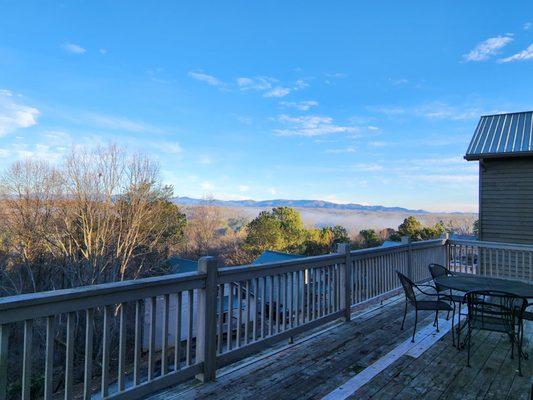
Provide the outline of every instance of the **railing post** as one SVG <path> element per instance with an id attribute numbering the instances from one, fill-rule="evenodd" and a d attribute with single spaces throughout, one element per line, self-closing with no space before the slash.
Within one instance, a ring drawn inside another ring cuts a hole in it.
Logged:
<path id="1" fill-rule="evenodd" d="M 412 244 L 411 240 L 409 236 L 402 236 L 401 239 L 401 243 L 403 244 L 407 244 L 408 246 L 408 253 L 407 270 L 407 274 L 409 278 L 414 280 L 414 278 L 412 275 Z"/>
<path id="2" fill-rule="evenodd" d="M 215 380 L 216 374 L 216 320 L 217 280 L 218 272 L 216 259 L 213 257 L 201 257 L 198 263 L 198 273 L 206 273 L 205 289 L 198 289 L 198 308 L 196 354 L 196 359 L 198 363 L 203 362 L 203 372 L 198 374 L 196 377 L 203 382 L 211 381 Z"/>
<path id="3" fill-rule="evenodd" d="M 449 241 L 449 233 L 447 232 L 446 231 L 443 235 L 443 240 L 445 241 L 444 246 L 444 255 L 445 259 L 443 263 L 442 263 L 445 267 L 449 269 L 449 246 L 450 248 Z"/>
<path id="4" fill-rule="evenodd" d="M 345 258 L 345 262 L 340 264 L 341 269 L 340 274 L 340 290 L 341 294 L 340 298 L 341 304 L 340 303 L 341 308 L 344 312 L 344 321 L 351 321 L 351 311 L 352 287 L 351 283 L 352 281 L 351 277 L 352 271 L 351 264 L 350 245 L 347 243 L 342 243 L 337 245 L 337 253 L 343 255 Z"/>

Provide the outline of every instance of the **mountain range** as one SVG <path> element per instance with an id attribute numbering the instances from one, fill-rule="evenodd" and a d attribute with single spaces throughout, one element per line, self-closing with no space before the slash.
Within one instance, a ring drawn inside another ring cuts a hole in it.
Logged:
<path id="1" fill-rule="evenodd" d="M 389 207 L 378 205 L 363 205 L 354 203 L 342 204 L 321 200 L 296 200 L 278 199 L 257 201 L 253 200 L 237 200 L 199 199 L 183 196 L 185 197 L 175 197 L 171 200 L 177 204 L 191 206 L 204 204 L 207 202 L 214 205 L 225 207 L 246 207 L 267 208 L 285 206 L 299 208 L 311 208 L 318 209 L 341 210 L 370 211 L 377 212 L 396 212 L 418 214 L 429 214 L 424 210 L 416 210 L 399 207 Z"/>

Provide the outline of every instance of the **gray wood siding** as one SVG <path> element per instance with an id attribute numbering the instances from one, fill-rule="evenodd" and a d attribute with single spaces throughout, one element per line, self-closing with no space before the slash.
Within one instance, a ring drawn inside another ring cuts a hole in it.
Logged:
<path id="1" fill-rule="evenodd" d="M 480 166 L 480 192 L 479 196 L 480 210 L 480 240 L 515 243 L 533 244 L 533 157 L 525 157 L 523 158 L 485 159 Z"/>

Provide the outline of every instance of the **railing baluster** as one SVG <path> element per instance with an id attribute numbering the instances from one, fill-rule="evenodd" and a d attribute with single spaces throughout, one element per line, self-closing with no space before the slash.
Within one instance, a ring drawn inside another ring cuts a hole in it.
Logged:
<path id="1" fill-rule="evenodd" d="M 162 333 L 161 364 L 161 376 L 166 375 L 168 368 L 168 347 L 169 325 L 169 317 L 170 297 L 168 293 L 163 296 L 163 305 L 162 328 Z"/>
<path id="2" fill-rule="evenodd" d="M 295 306 L 295 326 L 299 326 L 300 322 L 300 271 L 296 271 L 295 276 L 295 287 L 296 291 Z"/>
<path id="3" fill-rule="evenodd" d="M 181 343 L 182 321 L 182 292 L 178 292 L 176 295 L 176 313 L 175 326 L 174 349 L 174 367 L 175 371 L 181 370 Z"/>
<path id="4" fill-rule="evenodd" d="M 94 309 L 91 308 L 86 310 L 85 314 L 86 318 L 85 335 L 85 355 L 84 378 L 84 387 L 83 396 L 84 400 L 90 400 L 92 392 L 91 390 L 92 376 L 93 354 L 93 339 Z"/>
<path id="5" fill-rule="evenodd" d="M 286 322 L 287 324 L 286 318 L 286 314 L 288 298 L 287 293 L 288 293 L 287 288 L 287 275 L 283 273 L 282 277 L 283 301 L 282 299 L 283 304 L 282 311 L 282 331 L 286 331 Z"/>
<path id="6" fill-rule="evenodd" d="M 53 372 L 54 350 L 55 328 L 55 316 L 48 316 L 46 319 L 46 337 L 45 360 L 44 389 L 44 400 L 51 400 L 53 393 Z"/>
<path id="7" fill-rule="evenodd" d="M 156 342 L 156 329 L 157 307 L 157 297 L 150 297 L 150 308 L 149 331 L 148 354 L 148 381 L 154 380 L 155 370 L 155 364 Z"/>
<path id="8" fill-rule="evenodd" d="M 269 319 L 268 330 L 268 334 L 270 337 L 273 333 L 273 319 L 274 297 L 274 292 L 273 288 L 274 282 L 274 278 L 273 276 L 269 276 L 268 280 L 269 284 L 269 308 L 268 313 Z"/>
<path id="9" fill-rule="evenodd" d="M 250 280 L 246 280 L 246 304 L 245 321 L 244 332 L 245 330 L 244 339 L 244 345 L 248 344 L 249 338 L 249 328 L 251 312 L 250 311 L 251 303 Z"/>
<path id="10" fill-rule="evenodd" d="M 75 347 L 74 338 L 74 324 L 76 316 L 75 312 L 69 312 L 67 315 L 67 323 L 66 344 L 66 348 L 65 375 L 65 400 L 73 398 L 73 384 L 74 364 L 73 366 L 74 358 L 74 345 Z"/>
<path id="11" fill-rule="evenodd" d="M 218 352 L 220 355 L 223 351 L 223 338 L 224 310 L 225 285 L 226 284 L 220 284 L 218 290 L 218 298 L 219 302 L 218 305 L 219 309 L 218 316 Z"/>
<path id="12" fill-rule="evenodd" d="M 257 339 L 257 335 L 258 313 L 258 297 L 259 293 L 258 280 L 257 278 L 254 278 L 253 283 L 254 290 L 253 303 L 253 309 L 254 315 L 252 327 L 252 340 L 254 343 Z"/>
<path id="13" fill-rule="evenodd" d="M 276 333 L 280 332 L 280 311 L 281 300 L 280 302 L 281 296 L 281 290 L 282 292 L 281 285 L 281 275 L 277 274 L 279 275 L 276 275 L 276 288 L 277 286 L 276 294 L 276 309 L 275 307 L 276 315 Z"/>
<path id="14" fill-rule="evenodd" d="M 23 351 L 22 384 L 22 400 L 30 399 L 31 382 L 32 366 L 32 352 L 33 330 L 33 320 L 29 319 L 24 321 L 24 338 Z"/>
<path id="15" fill-rule="evenodd" d="M 242 320 L 242 286 L 240 280 L 237 284 L 237 313 L 238 311 L 237 317 L 237 321 L 236 342 L 236 348 L 237 348 L 241 347 L 242 343 L 241 342 Z"/>
<path id="16" fill-rule="evenodd" d="M 234 285 L 231 281 L 228 285 L 229 291 L 228 295 L 227 311 L 228 315 L 227 330 L 227 351 L 231 351 L 232 349 L 232 335 L 233 331 L 232 327 L 233 317 L 233 312 L 234 290 Z M 263 301 L 264 303 L 264 298 Z"/>
<path id="17" fill-rule="evenodd" d="M 135 323 L 134 346 L 134 354 L 133 385 L 136 386 L 140 384 L 141 376 L 140 366 L 141 362 L 142 342 L 142 325 L 143 321 L 142 308 L 142 304 L 140 299 L 135 302 Z"/>
<path id="18" fill-rule="evenodd" d="M 310 274 L 311 270 L 307 268 L 304 272 L 304 276 L 305 280 L 304 282 L 304 286 L 306 289 L 306 322 L 310 322 L 311 320 L 311 278 Z"/>
<path id="19" fill-rule="evenodd" d="M 260 337 L 263 339 L 265 336 L 265 324 L 266 302 L 266 277 L 264 277 L 260 279 L 261 285 L 261 326 Z"/>
<path id="20" fill-rule="evenodd" d="M 192 365 L 192 351 L 193 331 L 194 299 L 194 294 L 193 290 L 188 290 L 188 320 L 187 344 L 186 355 L 186 365 L 188 366 Z"/>
<path id="21" fill-rule="evenodd" d="M 119 313 L 119 344 L 118 377 L 118 387 L 119 391 L 123 391 L 125 388 L 125 370 L 126 342 L 126 328 L 125 303 L 121 303 Z"/>
<path id="22" fill-rule="evenodd" d="M 6 400 L 7 396 L 8 378 L 7 374 L 8 368 L 9 334 L 9 330 L 8 326 L 3 324 L 4 325 L 0 325 L 0 400 Z"/>
<path id="23" fill-rule="evenodd" d="M 103 310 L 104 314 L 103 319 L 103 331 L 102 354 L 102 362 L 101 385 L 101 391 L 102 397 L 108 396 L 109 390 L 109 384 L 110 376 L 109 378 L 110 350 L 110 330 L 111 320 L 110 322 L 112 312 L 110 306 L 104 306 Z"/>

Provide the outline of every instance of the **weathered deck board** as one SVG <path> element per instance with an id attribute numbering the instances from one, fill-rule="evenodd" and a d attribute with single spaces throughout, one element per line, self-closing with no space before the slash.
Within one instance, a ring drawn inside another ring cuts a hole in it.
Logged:
<path id="1" fill-rule="evenodd" d="M 392 301 L 389 305 L 376 308 L 357 317 L 351 322 L 330 327 L 327 331 L 292 346 L 278 345 L 275 353 L 254 360 L 250 359 L 232 371 L 223 373 L 215 382 L 192 387 L 184 385 L 167 390 L 151 397 L 152 400 L 199 399 L 319 399 L 338 387 L 410 337 L 414 315 L 409 313 L 404 331 L 400 330 L 403 307 L 403 301 Z M 532 360 L 524 360 L 523 365 L 524 378 L 516 375 L 517 359 L 511 360 L 509 342 L 504 336 L 494 333 L 476 332 L 473 341 L 471 368 L 466 368 L 466 351 L 458 352 L 451 344 L 450 334 L 446 335 L 418 358 L 404 355 L 358 390 L 352 397 L 356 399 L 483 399 L 528 399 L 533 373 Z M 533 359 L 533 328 L 530 323 L 527 328 L 529 339 L 526 347 Z M 433 314 L 424 313 L 419 328 L 432 322 Z"/>

